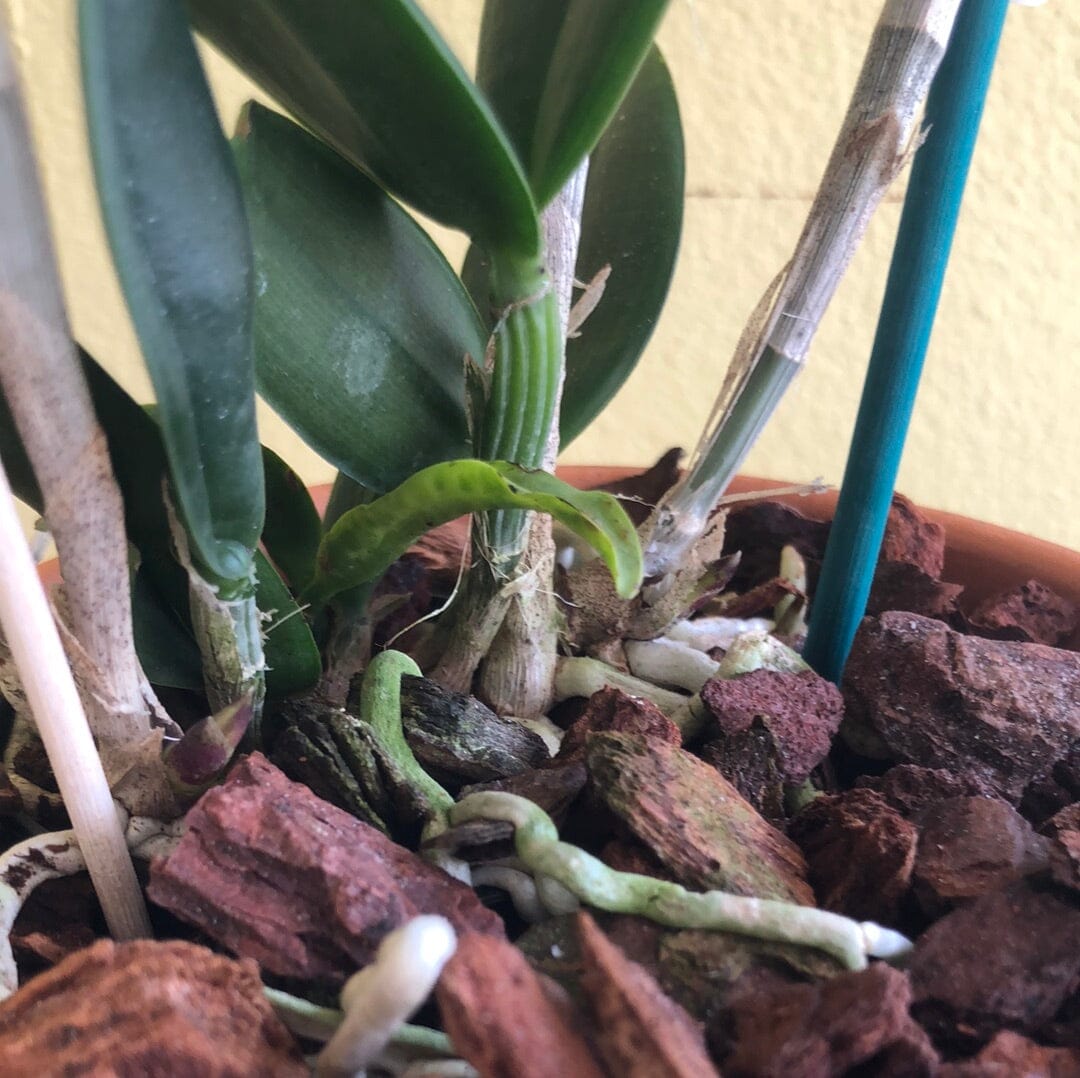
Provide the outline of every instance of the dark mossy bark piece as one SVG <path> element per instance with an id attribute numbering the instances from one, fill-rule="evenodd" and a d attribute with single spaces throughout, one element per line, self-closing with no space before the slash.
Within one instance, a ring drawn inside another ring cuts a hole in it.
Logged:
<path id="1" fill-rule="evenodd" d="M 544 742 L 538 735 L 521 724 L 501 717 L 472 696 L 447 690 L 428 678 L 404 676 L 401 689 L 402 721 L 406 738 L 420 764 L 436 777 L 457 780 L 452 785 L 499 780 L 548 763 L 550 755 Z"/>
<path id="2" fill-rule="evenodd" d="M 389 835 L 389 802 L 384 792 L 370 748 L 357 736 L 348 760 L 342 752 L 334 735 L 334 709 L 294 701 L 288 709 L 286 725 L 275 739 L 271 759 L 289 778 L 303 783 L 321 798 Z M 359 772 L 366 780 L 362 785 L 357 776 Z M 373 800 L 380 806 L 381 812 L 371 805 Z"/>
<path id="3" fill-rule="evenodd" d="M 809 879 L 823 908 L 860 920 L 871 920 L 895 926 L 909 892 L 919 839 L 918 828 L 894 809 L 881 794 L 869 789 L 853 789 L 840 794 L 819 796 L 792 819 L 788 833 L 805 855 L 809 868 Z"/>
<path id="4" fill-rule="evenodd" d="M 802 983 L 834 976 L 844 970 L 838 961 L 816 949 L 763 940 L 722 932 L 700 930 L 664 931 L 659 942 L 658 977 L 665 990 L 699 1021 L 710 1024 L 720 1017 L 736 993 L 751 983 Z"/>
<path id="5" fill-rule="evenodd" d="M 672 745 L 619 733 L 594 734 L 588 739 L 587 757 L 592 791 L 673 874 L 678 882 L 689 888 L 702 890 L 719 889 L 737 894 L 814 905 L 813 894 L 805 878 L 806 866 L 799 849 L 765 820 L 718 771 L 700 759 Z"/>
<path id="6" fill-rule="evenodd" d="M 645 969 L 628 959 L 607 937 L 588 914 L 583 912 L 576 917 L 582 965 L 582 986 L 596 1031 L 596 1046 L 610 1073 L 631 1078 L 650 1078 L 654 1075 L 666 1075 L 672 1078 L 707 1078 L 718 1074 L 707 1054 L 702 1033 L 684 1009 L 667 996 Z"/>

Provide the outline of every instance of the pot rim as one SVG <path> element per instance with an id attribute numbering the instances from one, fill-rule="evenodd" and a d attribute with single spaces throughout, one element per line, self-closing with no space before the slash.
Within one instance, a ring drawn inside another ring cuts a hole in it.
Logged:
<path id="1" fill-rule="evenodd" d="M 940 510 L 918 506 L 927 518 L 946 527 L 945 579 L 965 585 L 966 603 L 975 603 L 988 596 L 1027 581 L 1033 576 L 1061 595 L 1080 605 L 1080 552 L 994 524 Z M 557 469 L 559 476 L 579 486 L 597 486 L 641 473 L 645 468 L 613 465 L 562 465 Z M 834 489 L 822 493 L 805 495 L 784 494 L 771 496 L 815 520 L 832 520 L 838 492 Z M 728 488 L 729 493 L 767 493 L 772 489 L 792 485 L 784 481 L 739 474 Z M 331 484 L 316 484 L 309 489 L 320 513 L 324 511 Z M 46 583 L 54 583 L 60 578 L 56 558 L 39 565 L 39 572 Z M 1080 629 L 1071 642 L 1072 647 L 1080 644 Z"/>
<path id="2" fill-rule="evenodd" d="M 919 505 L 919 509 L 930 520 L 946 528 L 946 553 L 944 578 L 965 585 L 965 599 L 975 602 L 1035 577 L 1059 594 L 1080 605 L 1080 552 L 998 525 Z M 568 481 L 583 485 L 595 485 L 612 482 L 642 472 L 641 468 L 609 466 L 572 465 L 560 467 L 559 474 Z M 773 499 L 795 508 L 813 520 L 830 521 L 834 514 L 839 491 L 832 489 L 822 493 L 805 495 L 772 495 Z M 729 493 L 749 493 L 789 486 L 791 482 L 739 474 L 727 489 Z"/>

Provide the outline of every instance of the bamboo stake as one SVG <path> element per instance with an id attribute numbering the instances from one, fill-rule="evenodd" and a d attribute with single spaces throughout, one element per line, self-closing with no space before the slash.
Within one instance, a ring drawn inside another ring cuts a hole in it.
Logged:
<path id="1" fill-rule="evenodd" d="M 119 818 L 48 603 L 20 525 L 6 473 L 0 463 L 0 623 L 18 669 L 23 686 L 112 935 L 121 940 L 152 936 L 152 931 Z"/>
<path id="2" fill-rule="evenodd" d="M 645 578 L 665 577 L 674 570 L 702 533 L 715 504 L 806 358 L 815 332 L 882 196 L 908 160 L 918 113 L 944 52 L 961 0 L 886 0 L 842 127 L 791 262 L 767 290 L 742 335 L 717 400 L 687 472 L 658 508 L 645 547 Z"/>

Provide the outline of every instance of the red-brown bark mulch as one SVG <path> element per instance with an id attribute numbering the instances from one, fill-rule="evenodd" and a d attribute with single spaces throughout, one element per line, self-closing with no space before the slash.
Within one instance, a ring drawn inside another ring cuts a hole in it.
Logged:
<path id="1" fill-rule="evenodd" d="M 0 1004 L 0 1070 L 8 1078 L 37 1078 L 44 1075 L 197 1075 L 201 1078 L 240 1078 L 262 1074 L 270 1078 L 302 1078 L 310 1073 L 294 1040 L 266 1000 L 255 962 L 232 960 L 190 943 L 142 941 L 118 944 L 103 940 L 75 953 Z"/>
<path id="2" fill-rule="evenodd" d="M 277 975 L 335 985 L 372 960 L 379 943 L 391 931 L 422 912 L 446 915 L 459 933 L 479 932 L 502 937 L 502 920 L 481 905 L 474 891 L 362 822 L 314 796 L 306 786 L 292 782 L 257 752 L 239 763 L 223 785 L 207 793 L 188 814 L 186 833 L 170 857 L 153 865 L 148 895 L 233 953 L 256 959 L 265 969 Z"/>

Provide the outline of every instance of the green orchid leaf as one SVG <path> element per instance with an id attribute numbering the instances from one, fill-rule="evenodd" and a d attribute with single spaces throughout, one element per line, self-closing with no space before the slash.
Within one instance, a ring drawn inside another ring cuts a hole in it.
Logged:
<path id="1" fill-rule="evenodd" d="M 539 109 L 561 31 L 575 0 L 544 0 L 543 4 L 528 0 L 485 0 L 482 15 L 476 69 L 476 83 L 489 102 L 520 160 L 530 163 Z"/>
<path id="2" fill-rule="evenodd" d="M 17 497 L 40 513 L 43 501 L 33 470 L 1 387 L 0 389 L 0 458 L 12 490 Z"/>
<path id="3" fill-rule="evenodd" d="M 191 634 L 186 571 L 175 560 L 162 488 L 168 473 L 162 432 L 150 413 L 135 402 L 89 354 L 79 350 L 96 412 L 106 434 L 112 465 L 124 500 L 126 533 L 140 554 L 139 576 L 145 579 L 143 601 L 160 606 L 160 616 L 151 621 L 148 614 L 142 619 L 164 633 L 165 617 L 181 628 L 195 648 Z M 256 550 L 254 564 L 256 575 L 256 602 L 260 611 L 269 616 L 272 629 L 264 639 L 268 694 L 279 696 L 309 687 L 319 677 L 320 659 L 314 638 L 294 599 L 270 563 Z M 168 646 L 171 636 L 165 635 L 158 651 Z"/>
<path id="4" fill-rule="evenodd" d="M 317 576 L 305 597 L 313 603 L 324 603 L 343 590 L 376 580 L 422 533 L 465 514 L 504 509 L 545 511 L 591 545 L 604 560 L 612 574 L 618 594 L 627 599 L 639 588 L 642 575 L 642 556 L 636 532 L 617 499 L 603 492 L 582 492 L 545 472 L 527 470 L 502 461 L 458 460 L 435 465 L 418 472 L 389 494 L 344 513 L 324 537 L 319 554 Z"/>
<path id="5" fill-rule="evenodd" d="M 203 691 L 202 658 L 189 628 L 163 603 L 145 567 L 139 567 L 132 581 L 132 616 L 136 650 L 144 672 L 151 684 L 199 692 Z"/>
<path id="6" fill-rule="evenodd" d="M 271 560 L 296 592 L 300 591 L 310 580 L 314 572 L 315 560 L 322 533 L 322 524 L 317 510 L 301 478 L 285 461 L 270 449 L 263 447 L 263 463 L 266 486 L 266 518 L 262 535 L 262 543 Z"/>
<path id="7" fill-rule="evenodd" d="M 322 673 L 321 655 L 300 607 L 273 566 L 259 550 L 255 552 L 256 594 L 257 609 L 268 619 L 264 629 L 263 648 L 267 666 L 266 687 L 268 696 L 280 697 L 312 688 Z"/>
<path id="8" fill-rule="evenodd" d="M 254 240 L 258 286 L 254 320 L 258 387 L 268 402 L 314 449 L 353 479 L 380 492 L 391 489 L 425 464 L 469 454 L 464 405 L 464 358 L 483 356 L 487 340 L 473 306 L 455 274 L 424 232 L 381 188 L 289 119 L 252 103 L 234 145 Z"/>
<path id="9" fill-rule="evenodd" d="M 309 129 L 374 178 L 391 193 L 437 221 L 462 230 L 482 242 L 527 258 L 535 257 L 540 245 L 537 217 L 522 168 L 488 106 L 429 21 L 411 0 L 196 0 L 188 0 L 194 26 Z"/>
<path id="10" fill-rule="evenodd" d="M 565 382 L 560 418 L 561 444 L 565 446 L 591 422 L 620 388 L 635 367 L 657 323 L 674 272 L 682 227 L 684 180 L 684 145 L 678 105 L 670 74 L 657 48 L 652 48 L 616 116 L 591 156 L 583 212 L 576 276 L 587 282 L 606 265 L 612 266 L 601 301 L 580 329 L 580 335 L 567 341 Z"/>
<path id="11" fill-rule="evenodd" d="M 264 489 L 255 420 L 253 351 L 251 335 L 253 280 L 251 245 L 235 170 L 183 11 L 177 0 L 80 0 L 80 42 L 90 141 L 101 205 L 116 267 L 158 399 L 161 425 L 179 509 L 200 566 L 220 582 L 245 579 L 262 526 Z"/>
<path id="12" fill-rule="evenodd" d="M 668 0 L 547 0 L 542 5 L 526 0 L 487 0 L 484 10 L 476 77 L 526 166 L 536 205 L 545 206 L 558 192 L 584 157 L 593 150 L 618 108 L 647 53 Z"/>

